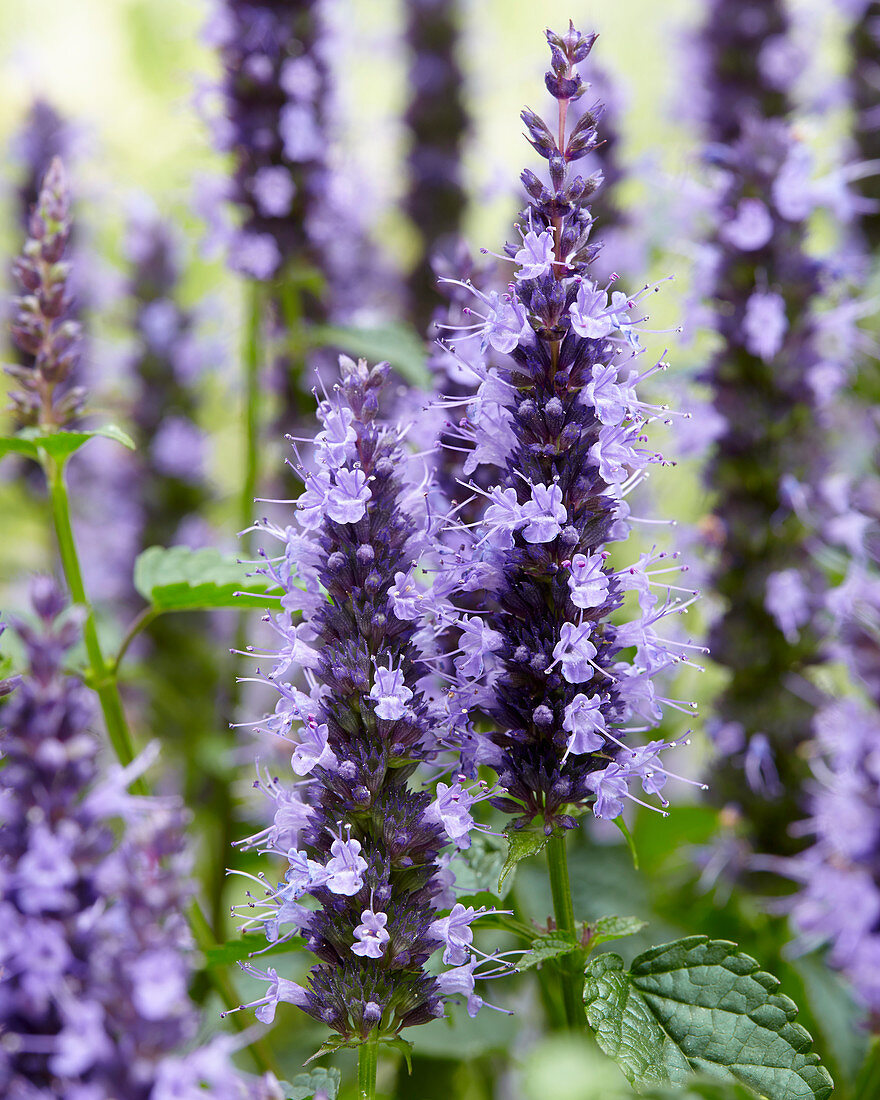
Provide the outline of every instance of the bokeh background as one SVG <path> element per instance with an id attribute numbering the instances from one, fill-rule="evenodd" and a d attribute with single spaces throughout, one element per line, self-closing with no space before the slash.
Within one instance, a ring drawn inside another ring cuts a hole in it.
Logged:
<path id="1" fill-rule="evenodd" d="M 20 242 L 14 207 L 20 172 L 13 141 L 35 95 L 47 98 L 78 130 L 78 152 L 71 166 L 81 250 L 90 254 L 96 291 L 87 328 L 97 384 L 91 410 L 108 412 L 125 424 L 113 377 L 127 338 L 124 316 L 113 305 L 123 272 L 122 237 L 126 214 L 146 195 L 183 230 L 188 248 L 183 298 L 202 310 L 212 351 L 199 416 L 210 442 L 205 467 L 215 490 L 208 515 L 220 545 L 234 549 L 241 452 L 238 364 L 244 325 L 242 284 L 208 248 L 206 228 L 194 212 L 200 189 L 228 166 L 214 149 L 199 107 L 218 71 L 215 55 L 199 38 L 207 9 L 199 0 L 0 0 L 0 149 L 11 150 L 0 166 L 0 257 L 11 257 Z M 544 28 L 574 24 L 601 32 L 594 55 L 621 88 L 621 154 L 628 173 L 619 201 L 640 216 L 649 233 L 648 278 L 674 277 L 651 307 L 656 329 L 686 326 L 692 255 L 674 233 L 675 200 L 696 184 L 698 145 L 682 106 L 689 93 L 683 42 L 702 11 L 697 0 L 625 0 L 571 3 L 558 0 L 462 0 L 465 25 L 462 57 L 471 127 L 466 149 L 467 232 L 471 245 L 498 249 L 509 235 L 519 171 L 537 159 L 521 137 L 520 106 L 543 104 Z M 816 957 L 787 954 L 785 924 L 758 900 L 689 891 L 696 852 L 717 829 L 717 816 L 684 793 L 669 820 L 637 812 L 632 819 L 641 872 L 615 834 L 582 838 L 575 856 L 575 909 L 585 916 L 631 912 L 651 920 L 652 943 L 695 930 L 735 939 L 783 977 L 786 991 L 805 1006 L 805 1018 L 831 1068 L 852 1075 L 864 1045 L 847 992 Z M 515 1018 L 487 1013 L 421 1028 L 413 1076 L 400 1071 L 395 1096 L 424 1100 L 454 1095 L 459 1100 L 591 1100 L 630 1095 L 620 1073 L 586 1045 L 559 1038 L 539 1040 L 529 1022 L 531 1007 L 524 999 Z M 406 62 L 399 45 L 404 5 L 386 0 L 338 0 L 348 30 L 338 43 L 337 64 L 345 162 L 368 212 L 372 247 L 393 269 L 405 270 L 413 257 L 412 230 L 396 205 L 405 189 L 406 136 L 399 119 L 406 95 Z M 23 602 L 23 575 L 54 565 L 43 500 L 37 484 L 0 473 L 0 608 L 16 610 Z M 696 467 L 684 461 L 675 472 L 659 471 L 652 480 L 659 514 L 676 515 L 684 531 L 708 510 Z M 649 356 L 671 345 L 671 371 L 658 383 L 674 390 L 698 369 L 711 343 L 705 333 L 649 336 Z M 290 1076 L 321 1039 L 317 1029 L 284 1005 L 272 1039 L 276 1055 Z M 821 47 L 811 53 L 825 80 L 842 70 L 844 27 L 825 4 L 801 3 Z M 536 918 L 549 909 L 540 874 L 523 868 L 517 886 L 520 903 Z M 805 135 L 821 160 L 842 123 L 834 110 L 804 124 Z M 711 666 L 703 676 L 687 671 L 679 692 L 704 704 L 720 682 Z M 704 750 L 699 724 L 683 768 L 695 773 Z M 266 469 L 281 461 L 281 439 L 266 441 Z M 107 637 L 118 637 L 120 626 L 107 614 L 101 623 Z M 248 786 L 251 765 L 242 753 L 238 783 Z M 622 950 L 631 955 L 648 944 L 637 937 Z M 699 635 L 699 610 L 691 627 Z"/>

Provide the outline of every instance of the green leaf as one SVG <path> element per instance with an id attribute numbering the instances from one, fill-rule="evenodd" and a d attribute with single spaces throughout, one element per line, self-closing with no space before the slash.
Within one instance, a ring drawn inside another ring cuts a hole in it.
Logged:
<path id="1" fill-rule="evenodd" d="M 647 922 L 638 918 L 630 916 L 606 916 L 592 922 L 588 925 L 589 938 L 588 943 L 590 949 L 610 940 L 627 937 L 636 934 L 646 927 Z"/>
<path id="2" fill-rule="evenodd" d="M 539 853 L 545 848 L 550 838 L 542 831 L 527 829 L 505 831 L 508 842 L 508 849 L 506 858 L 499 877 L 498 890 L 500 894 L 505 880 L 522 860 Z"/>
<path id="3" fill-rule="evenodd" d="M 342 1049 L 353 1048 L 357 1047 L 358 1041 L 346 1038 L 336 1035 L 328 1038 L 303 1064 L 308 1065 L 314 1060 L 327 1054 L 334 1053 Z"/>
<path id="4" fill-rule="evenodd" d="M 319 1090 L 323 1090 L 331 1100 L 335 1100 L 338 1094 L 341 1078 L 340 1069 L 320 1067 L 307 1074 L 299 1075 L 290 1083 L 284 1083 L 285 1094 L 288 1100 L 310 1100 Z"/>
<path id="5" fill-rule="evenodd" d="M 412 1042 L 408 1041 L 397 1035 L 397 1036 L 381 1038 L 380 1043 L 385 1046 L 398 1051 L 403 1057 L 409 1074 L 412 1075 L 412 1056 L 414 1047 Z"/>
<path id="6" fill-rule="evenodd" d="M 612 820 L 614 824 L 624 836 L 632 858 L 634 868 L 639 871 L 639 858 L 634 838 L 622 817 L 617 817 Z"/>
<path id="7" fill-rule="evenodd" d="M 316 346 L 334 346 L 351 355 L 365 358 L 372 363 L 385 360 L 409 382 L 417 387 L 427 389 L 430 383 L 425 345 L 413 329 L 403 324 L 390 323 L 379 327 L 364 328 L 324 325 L 312 326 L 309 332 L 310 342 Z"/>
<path id="8" fill-rule="evenodd" d="M 180 546 L 169 548 L 154 546 L 142 552 L 136 560 L 134 570 L 134 586 L 139 593 L 157 612 L 196 610 L 226 607 L 266 607 L 265 595 L 273 589 L 265 578 L 248 576 L 248 567 L 214 548 L 192 549 Z"/>
<path id="9" fill-rule="evenodd" d="M 628 972 L 616 954 L 602 954 L 587 967 L 584 995 L 587 1017 L 602 1049 L 616 1059 L 631 1082 L 638 1087 L 684 1083 L 692 1071 L 728 1082 L 738 1081 L 772 1100 L 827 1100 L 833 1088 L 830 1076 L 810 1049 L 812 1038 L 794 1019 L 798 1009 L 789 998 L 776 992 L 780 983 L 731 942 L 694 936 L 648 950 L 636 958 Z"/>
<path id="10" fill-rule="evenodd" d="M 458 851 L 450 863 L 455 875 L 454 891 L 457 897 L 476 895 L 482 892 L 496 893 L 498 881 L 505 862 L 505 850 L 503 842 L 498 838 L 485 835 L 474 831 L 470 848 Z"/>
<path id="11" fill-rule="evenodd" d="M 552 933 L 533 940 L 529 952 L 520 959 L 516 965 L 518 970 L 528 970 L 547 961 L 582 949 L 582 945 L 572 938 L 567 937 L 560 933 Z"/>
<path id="12" fill-rule="evenodd" d="M 38 428 L 25 428 L 12 436 L 0 437 L 0 458 L 9 453 L 16 453 L 38 460 L 40 447 L 62 464 L 73 453 L 90 440 L 97 437 L 104 437 L 118 442 L 131 450 L 135 450 L 135 444 L 129 435 L 116 425 L 111 424 L 93 430 L 76 432 L 60 430 L 50 433 Z"/>

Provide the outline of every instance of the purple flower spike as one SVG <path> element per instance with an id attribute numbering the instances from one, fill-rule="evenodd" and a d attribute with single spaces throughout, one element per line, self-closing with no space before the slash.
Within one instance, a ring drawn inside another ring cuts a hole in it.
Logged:
<path id="1" fill-rule="evenodd" d="M 278 588 L 282 607 L 268 618 L 279 640 L 272 674 L 259 677 L 280 694 L 279 703 L 258 727 L 293 746 L 294 786 L 261 778 L 258 785 L 274 804 L 273 821 L 245 845 L 273 852 L 287 864 L 282 881 L 240 906 L 246 927 L 261 928 L 273 944 L 301 936 L 317 959 L 304 988 L 249 970 L 269 983 L 268 996 L 253 1003 L 262 1012 L 272 1012 L 278 999 L 288 999 L 347 1039 L 364 1039 L 379 1029 L 386 1038 L 443 1015 L 446 996 L 441 979 L 424 966 L 443 940 L 436 931 L 450 886 L 449 846 L 467 847 L 475 823 L 469 809 L 488 792 L 439 784 L 437 800 L 407 781 L 420 761 L 433 761 L 445 746 L 441 706 L 425 695 L 426 672 L 438 658 L 434 629 L 423 630 L 424 622 L 448 622 L 456 615 L 445 600 L 416 581 L 423 557 L 433 555 L 435 520 L 425 503 L 425 473 L 421 458 L 409 459 L 401 447 L 401 432 L 377 421 L 378 400 L 390 368 L 340 358 L 342 381 L 331 400 L 321 402 L 312 469 L 296 468 L 306 486 L 288 526 L 257 525 L 282 544 L 279 557 L 265 557 L 262 570 Z M 478 619 L 472 637 L 462 644 L 459 659 L 473 662 L 498 643 Z M 308 693 L 291 681 L 303 675 Z M 307 893 L 315 904 L 310 908 L 298 901 Z"/>
<path id="2" fill-rule="evenodd" d="M 656 636 L 653 627 L 664 616 L 683 611 L 696 594 L 669 583 L 663 600 L 665 567 L 651 568 L 664 554 L 652 554 L 617 572 L 608 565 L 606 546 L 628 536 L 629 496 L 648 464 L 665 460 L 646 446 L 645 426 L 660 410 L 639 399 L 638 384 L 666 364 L 638 370 L 643 301 L 654 287 L 630 296 L 610 282 L 601 285 L 592 265 L 597 253 L 589 202 L 602 177 L 577 175 L 572 166 L 598 146 L 600 105 L 585 97 L 588 86 L 578 69 L 595 41 L 571 28 L 564 36 L 547 32 L 554 61 L 545 83 L 558 103 L 559 117 L 548 126 L 530 109 L 521 113 L 531 144 L 548 163 L 546 179 L 528 170 L 521 175 L 529 199 L 518 226 L 520 242 L 504 247 L 516 270 L 503 304 L 506 339 L 497 341 L 500 304 L 465 281 L 458 285 L 495 311 L 473 310 L 482 321 L 457 339 L 481 334 L 484 356 L 467 355 L 480 389 L 463 408 L 459 437 L 472 445 L 459 478 L 482 504 L 482 512 L 460 521 L 460 506 L 451 509 L 439 584 L 458 612 L 451 633 L 461 650 L 450 647 L 457 677 L 447 696 L 451 739 L 458 738 L 466 775 L 482 762 L 497 770 L 501 790 L 487 797 L 521 826 L 536 822 L 548 832 L 576 825 L 566 805 L 592 806 L 597 817 L 620 814 L 629 784 L 641 778 L 623 738 L 658 723 L 663 711 L 652 677 L 685 659 L 678 646 Z M 468 793 L 440 784 L 434 809 L 451 838 L 469 825 Z M 637 590 L 639 609 L 627 622 L 621 613 L 628 590 Z M 468 648 L 480 620 L 486 629 L 479 656 Z"/>
<path id="3" fill-rule="evenodd" d="M 22 290 L 12 323 L 12 337 L 19 349 L 32 359 L 28 363 L 4 368 L 20 387 L 9 393 L 16 421 L 22 426 L 38 425 L 49 430 L 65 425 L 82 410 L 86 394 L 80 387 L 68 385 L 68 379 L 78 360 L 81 331 L 79 324 L 71 319 L 72 302 L 68 283 L 69 265 L 65 260 L 72 225 L 69 190 L 62 162 L 56 157 L 51 163 L 43 180 L 36 205 L 29 221 L 29 235 L 21 254 L 14 264 L 14 272 Z"/>
<path id="4" fill-rule="evenodd" d="M 35 578 L 31 593 L 36 620 L 14 624 L 26 652 L 27 671 L 12 684 L 0 685 L 0 695 L 9 694 L 0 712 L 3 777 L 0 793 L 0 911 L 3 921 L 0 954 L 3 977 L 0 1020 L 5 1045 L 0 1062 L 0 1092 L 3 1096 L 160 1097 L 207 1094 L 222 1100 L 271 1100 L 273 1082 L 247 1079 L 234 1068 L 228 1035 L 194 1047 L 200 1018 L 187 993 L 194 962 L 184 913 L 191 891 L 183 840 L 187 816 L 176 800 L 131 796 L 126 788 L 156 757 L 152 748 L 127 769 L 99 770 L 101 746 L 89 728 L 93 719 L 91 691 L 63 672 L 71 649 L 79 640 L 82 614 L 67 607 L 59 588 L 48 577 Z"/>

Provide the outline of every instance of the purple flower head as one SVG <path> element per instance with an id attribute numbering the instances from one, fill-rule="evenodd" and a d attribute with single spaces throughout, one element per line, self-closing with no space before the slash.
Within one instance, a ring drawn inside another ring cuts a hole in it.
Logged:
<path id="1" fill-rule="evenodd" d="M 548 831 L 575 826 L 566 806 L 596 806 L 606 816 L 621 809 L 630 783 L 645 777 L 627 761 L 627 735 L 654 727 L 662 715 L 661 695 L 651 677 L 683 659 L 681 651 L 654 633 L 658 619 L 683 609 L 694 595 L 671 585 L 663 602 L 650 589 L 664 585 L 649 567 L 656 556 L 616 572 L 606 565 L 609 543 L 628 538 L 629 496 L 647 465 L 665 460 L 647 447 L 646 424 L 659 411 L 638 398 L 638 384 L 666 364 L 638 370 L 643 302 L 655 287 L 630 295 L 616 285 L 617 275 L 602 285 L 592 267 L 597 251 L 589 202 L 601 176 L 577 174 L 577 163 L 599 145 L 598 104 L 577 114 L 572 108 L 586 89 L 583 76 L 559 76 L 585 61 L 594 41 L 572 30 L 562 36 L 547 32 L 554 60 L 546 84 L 558 105 L 558 117 L 546 124 L 528 109 L 521 114 L 532 146 L 548 163 L 544 179 L 528 169 L 522 176 L 528 202 L 519 219 L 519 240 L 504 247 L 516 270 L 503 300 L 508 338 L 495 340 L 497 314 L 482 313 L 472 332 L 483 336 L 484 359 L 472 365 L 480 385 L 462 423 L 460 439 L 471 443 L 462 471 L 475 506 L 463 522 L 458 504 L 450 508 L 438 584 L 458 611 L 450 613 L 449 644 L 457 676 L 446 697 L 450 728 L 461 748 L 464 773 L 483 761 L 497 771 L 500 791 L 491 795 L 494 807 L 517 816 L 516 826 L 539 822 Z M 432 814 L 442 818 L 449 836 L 470 828 L 471 809 L 441 783 Z M 478 619 L 485 625 L 483 655 L 468 652 Z M 497 310 L 498 302 L 463 280 L 455 284 Z M 636 589 L 639 601 L 625 599 L 629 589 Z"/>
<path id="2" fill-rule="evenodd" d="M 568 583 L 572 603 L 577 607 L 584 608 L 600 607 L 608 599 L 609 587 L 609 578 L 603 570 L 605 556 L 598 553 L 590 555 L 577 554 L 572 558 Z"/>
<path id="3" fill-rule="evenodd" d="M 375 711 L 377 717 L 392 721 L 403 717 L 406 712 L 408 702 L 413 696 L 413 692 L 405 683 L 402 669 L 391 669 L 390 664 L 388 668 L 377 667 L 375 673 L 375 682 L 370 691 L 370 698 L 376 702 Z"/>
<path id="4" fill-rule="evenodd" d="M 601 710 L 602 698 L 598 695 L 588 696 L 580 692 L 566 707 L 562 728 L 571 734 L 565 751 L 580 754 L 594 752 L 603 748 L 606 742 L 603 733 L 606 729 L 605 717 Z"/>
<path id="5" fill-rule="evenodd" d="M 383 912 L 375 912 L 371 909 L 365 909 L 361 915 L 361 924 L 356 927 L 354 932 L 357 942 L 352 945 L 352 951 L 363 958 L 379 959 L 384 955 L 386 946 L 391 938 L 387 930 L 388 916 Z"/>
<path id="6" fill-rule="evenodd" d="M 788 326 L 784 300 L 780 295 L 772 292 L 755 291 L 747 300 L 743 322 L 746 349 L 766 362 L 774 358 L 782 346 Z"/>

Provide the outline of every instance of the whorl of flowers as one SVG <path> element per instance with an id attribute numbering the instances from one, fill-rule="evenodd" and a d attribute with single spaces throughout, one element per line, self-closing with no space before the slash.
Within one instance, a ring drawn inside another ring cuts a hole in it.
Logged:
<path id="1" fill-rule="evenodd" d="M 294 258 L 302 263 L 314 258 L 309 237 L 309 206 L 320 201 L 326 182 L 326 140 L 324 129 L 328 87 L 328 70 L 322 42 L 321 0 L 293 0 L 268 4 L 254 0 L 219 0 L 206 30 L 210 42 L 219 48 L 223 69 L 221 93 L 223 117 L 216 126 L 219 146 L 234 156 L 233 201 L 241 212 L 242 224 L 229 243 L 231 265 L 246 275 L 262 280 L 274 277 Z"/>
<path id="2" fill-rule="evenodd" d="M 665 615 L 684 611 L 696 594 L 679 588 L 670 576 L 681 568 L 656 549 L 618 568 L 609 561 L 611 545 L 629 534 L 627 495 L 663 457 L 648 447 L 644 424 L 660 411 L 640 400 L 636 385 L 666 364 L 637 369 L 639 304 L 651 287 L 632 297 L 594 282 L 590 266 L 598 248 L 591 243 L 592 218 L 587 201 L 601 179 L 571 174 L 570 166 L 594 150 L 599 140 L 594 111 L 588 108 L 568 131 L 569 106 L 587 90 L 577 70 L 596 40 L 571 28 L 563 35 L 547 32 L 552 58 L 546 82 L 559 107 L 552 131 L 532 110 L 521 113 L 533 146 L 549 163 L 549 186 L 528 169 L 521 175 L 530 201 L 522 215 L 521 242 L 505 246 L 517 269 L 506 295 L 474 293 L 480 301 L 470 335 L 505 358 L 482 368 L 483 381 L 459 428 L 473 448 L 463 469 L 466 477 L 481 463 L 496 467 L 495 483 L 487 492 L 469 481 L 468 487 L 486 498 L 481 521 L 473 526 L 450 524 L 455 550 L 446 556 L 444 581 L 458 606 L 473 592 L 478 612 L 461 616 L 449 715 L 463 746 L 463 769 L 491 764 L 505 792 L 492 802 L 523 825 L 537 818 L 547 831 L 576 825 L 570 810 L 592 805 L 596 817 L 619 816 L 632 783 L 660 796 L 668 775 L 660 760 L 665 741 L 628 746 L 627 735 L 656 728 L 666 703 L 655 683 L 657 674 L 683 660 L 687 650 L 659 638 L 654 627 Z M 488 725 L 488 734 L 471 728 L 471 721 Z"/>
<path id="3" fill-rule="evenodd" d="M 81 411 L 85 396 L 83 388 L 70 385 L 69 378 L 77 363 L 81 328 L 71 317 L 72 304 L 69 289 L 70 267 L 65 259 L 71 231 L 70 195 L 62 163 L 57 157 L 51 163 L 42 182 L 37 203 L 30 216 L 27 237 L 22 252 L 13 265 L 13 271 L 23 293 L 15 300 L 11 334 L 18 348 L 32 358 L 30 362 L 7 366 L 5 370 L 19 386 L 9 394 L 15 419 L 22 426 L 38 425 L 49 429 L 65 425 Z"/>
<path id="4" fill-rule="evenodd" d="M 175 1054 L 195 1037 L 199 1020 L 186 992 L 191 970 L 188 930 L 181 911 L 189 895 L 189 880 L 182 845 L 184 814 L 175 802 L 129 795 L 126 788 L 149 760 L 100 774 L 98 741 L 88 728 L 93 716 L 90 690 L 62 670 L 68 653 L 78 639 L 81 615 L 65 608 L 65 600 L 53 580 L 37 578 L 31 591 L 36 623 L 15 623 L 27 655 L 27 671 L 0 690 L 12 692 L 0 711 L 0 745 L 4 759 L 0 804 L 0 971 L 0 1091 L 5 1096 L 73 1096 L 165 1100 L 208 1086 L 212 1096 L 235 1100 L 255 1095 L 233 1069 L 224 1039 L 186 1054 Z"/>
<path id="5" fill-rule="evenodd" d="M 306 988 L 248 963 L 245 971 L 268 982 L 267 996 L 253 1003 L 261 1020 L 272 1020 L 278 1000 L 292 1002 L 348 1040 L 397 1035 L 400 1029 L 442 1016 L 445 997 L 463 992 L 472 1015 L 483 1001 L 474 993 L 475 970 L 481 961 L 469 951 L 474 910 L 458 904 L 444 915 L 451 876 L 440 851 L 451 842 L 466 848 L 473 821 L 468 809 L 479 796 L 458 781 L 438 784 L 437 799 L 409 784 L 418 763 L 432 760 L 438 752 L 438 716 L 422 690 L 431 620 L 440 611 L 417 585 L 415 567 L 429 544 L 423 485 L 411 483 L 399 433 L 376 422 L 380 391 L 389 371 L 386 363 L 373 368 L 341 357 L 342 384 L 318 407 L 322 429 L 316 439 L 316 468 L 303 476 L 306 484 L 290 526 L 283 529 L 263 520 L 258 526 L 284 544 L 280 559 L 268 560 L 264 571 L 281 587 L 281 608 L 270 620 L 281 641 L 266 681 L 280 694 L 275 711 L 260 727 L 290 743 L 295 785 L 267 779 L 256 784 L 275 802 L 274 824 L 247 843 L 283 856 L 288 866 L 282 881 L 242 908 L 249 925 L 263 926 L 270 942 L 301 935 L 320 961 L 311 971 Z M 424 965 L 439 946 L 452 969 L 433 974 Z M 303 673 L 310 691 L 302 692 L 289 677 Z M 299 903 L 304 893 L 318 901 L 317 910 Z"/>
<path id="6" fill-rule="evenodd" d="M 408 157 L 410 180 L 406 200 L 406 209 L 419 240 L 418 260 L 409 277 L 410 312 L 419 331 L 424 332 L 439 302 L 431 261 L 438 247 L 459 233 L 466 203 L 461 177 L 461 148 L 467 124 L 463 92 L 463 78 L 456 55 L 461 14 L 459 0 L 413 0 L 407 6 L 407 40 L 410 52 L 409 81 L 411 96 L 404 118 L 410 131 L 412 143 Z"/>
<path id="7" fill-rule="evenodd" d="M 799 789 L 807 768 L 796 748 L 808 737 L 812 707 L 796 688 L 798 675 L 820 655 L 811 622 L 820 586 L 809 559 L 804 522 L 792 503 L 789 486 L 809 484 L 823 452 L 821 409 L 845 379 L 840 359 L 825 353 L 836 313 L 819 314 L 832 280 L 829 268 L 806 252 L 808 220 L 819 200 L 810 156 L 785 118 L 761 118 L 744 107 L 734 140 L 720 145 L 717 124 L 707 126 L 706 158 L 717 173 L 712 194 L 709 249 L 711 256 L 705 293 L 720 342 L 701 380 L 709 385 L 718 422 L 706 478 L 715 494 L 719 545 L 712 583 L 726 603 L 708 641 L 713 658 L 731 674 L 717 705 L 716 745 L 721 757 L 709 785 L 720 801 L 740 805 L 762 851 L 791 851 L 790 825 L 798 816 Z M 760 86 L 751 88 L 753 109 L 775 110 L 777 85 L 763 78 L 768 101 L 764 105 Z M 727 86 L 727 53 L 718 49 L 719 91 Z M 720 4 L 737 21 L 746 4 Z M 743 103 L 735 87 L 729 108 L 732 118 Z M 708 37 L 718 32 L 713 20 Z"/>
<path id="8" fill-rule="evenodd" d="M 855 17 L 850 36 L 851 61 L 850 86 L 854 114 L 853 127 L 858 160 L 870 166 L 880 160 L 880 0 L 855 0 Z M 870 250 L 875 253 L 880 246 L 880 175 L 874 167 L 859 180 L 856 186 L 865 203 L 860 219 L 861 228 Z M 852 8 L 852 0 L 847 0 L 846 6 Z"/>

